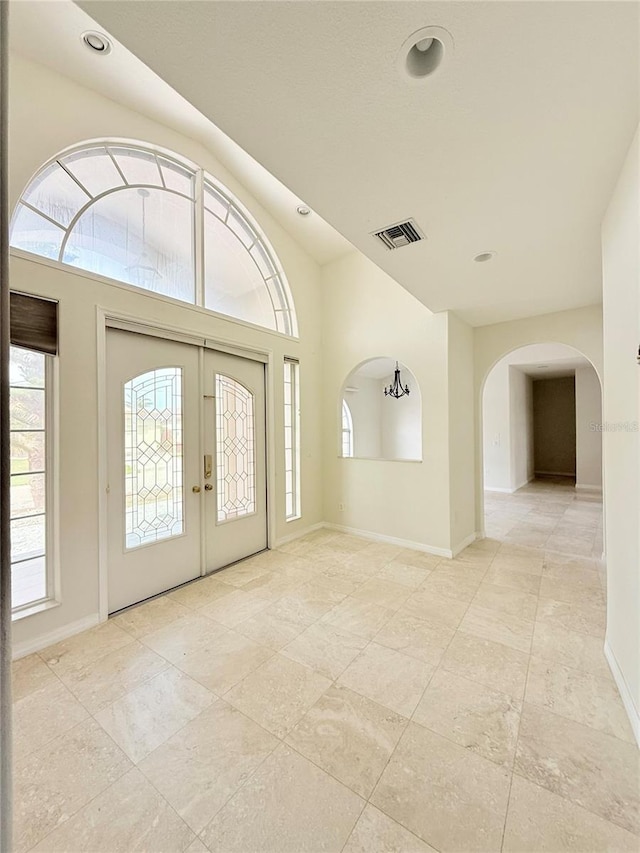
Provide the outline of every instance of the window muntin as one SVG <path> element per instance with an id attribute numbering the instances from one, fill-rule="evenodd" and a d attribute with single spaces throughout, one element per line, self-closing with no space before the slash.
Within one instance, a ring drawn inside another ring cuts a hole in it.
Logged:
<path id="1" fill-rule="evenodd" d="M 291 336 L 297 336 L 297 323 L 288 284 L 265 240 L 238 204 L 199 169 L 173 160 L 170 156 L 137 146 L 100 144 L 70 152 L 45 166 L 27 187 L 14 213 L 11 231 L 11 246 L 116 280 L 193 304 Z M 197 245 L 204 245 L 204 269 L 200 271 L 195 261 Z"/>
<path id="2" fill-rule="evenodd" d="M 49 524 L 49 454 L 47 450 L 47 430 L 49 358 L 41 353 L 12 346 L 10 350 L 10 478 L 12 607 L 15 612 L 49 598 L 48 557 L 50 546 L 47 535 Z"/>
<path id="3" fill-rule="evenodd" d="M 216 373 L 216 453 L 217 475 L 217 519 L 219 523 L 241 518 L 256 512 L 256 464 L 254 395 L 244 386 L 226 375 Z"/>
<path id="4" fill-rule="evenodd" d="M 353 424 L 351 412 L 347 402 L 343 399 L 342 406 L 342 438 L 341 445 L 343 457 L 348 458 L 353 457 Z"/>
<path id="5" fill-rule="evenodd" d="M 285 516 L 288 521 L 300 517 L 301 513 L 300 474 L 300 418 L 299 395 L 299 364 L 293 360 L 286 359 L 284 363 L 284 438 L 285 460 Z"/>
<path id="6" fill-rule="evenodd" d="M 149 371 L 134 378 L 124 385 L 124 417 L 125 547 L 129 549 L 154 543 L 184 533 L 183 488 L 183 424 L 182 367 L 166 367 Z"/>

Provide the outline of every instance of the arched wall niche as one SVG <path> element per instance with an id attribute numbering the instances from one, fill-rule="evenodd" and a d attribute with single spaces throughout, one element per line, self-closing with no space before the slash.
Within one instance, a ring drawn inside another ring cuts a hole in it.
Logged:
<path id="1" fill-rule="evenodd" d="M 396 399 L 391 396 L 385 396 L 384 390 L 393 383 L 396 361 L 389 357 L 374 357 L 361 362 L 349 373 L 342 386 L 340 401 L 341 422 L 340 456 L 363 459 L 397 461 L 422 461 L 422 397 L 416 377 L 405 364 L 398 362 L 402 385 L 409 387 L 409 394 Z M 351 419 L 351 434 L 349 444 L 344 439 L 344 403 L 348 408 Z M 345 447 L 350 447 L 351 454 L 345 452 Z"/>

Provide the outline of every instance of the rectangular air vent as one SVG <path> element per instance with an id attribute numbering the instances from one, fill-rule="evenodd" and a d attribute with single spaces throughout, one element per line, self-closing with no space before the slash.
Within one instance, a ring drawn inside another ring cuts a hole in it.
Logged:
<path id="1" fill-rule="evenodd" d="M 378 231 L 372 232 L 372 236 L 378 238 L 388 250 L 396 249 L 425 239 L 425 236 L 412 218 L 407 220 L 397 223 Z"/>

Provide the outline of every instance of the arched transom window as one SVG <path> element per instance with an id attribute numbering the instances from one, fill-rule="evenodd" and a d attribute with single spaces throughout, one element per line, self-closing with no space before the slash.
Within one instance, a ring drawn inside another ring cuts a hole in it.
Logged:
<path id="1" fill-rule="evenodd" d="M 230 194 L 214 182 L 203 170 L 166 153 L 131 145 L 105 143 L 93 145 L 65 153 L 43 167 L 27 186 L 14 212 L 11 229 L 11 246 L 166 296 L 297 337 L 297 326 L 291 294 L 283 272 L 258 227 Z"/>

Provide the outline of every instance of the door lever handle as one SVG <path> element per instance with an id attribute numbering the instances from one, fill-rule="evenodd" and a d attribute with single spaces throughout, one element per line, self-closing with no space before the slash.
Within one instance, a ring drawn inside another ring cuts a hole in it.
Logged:
<path id="1" fill-rule="evenodd" d="M 210 479 L 212 475 L 212 455 L 206 454 L 204 457 L 204 479 Z"/>

